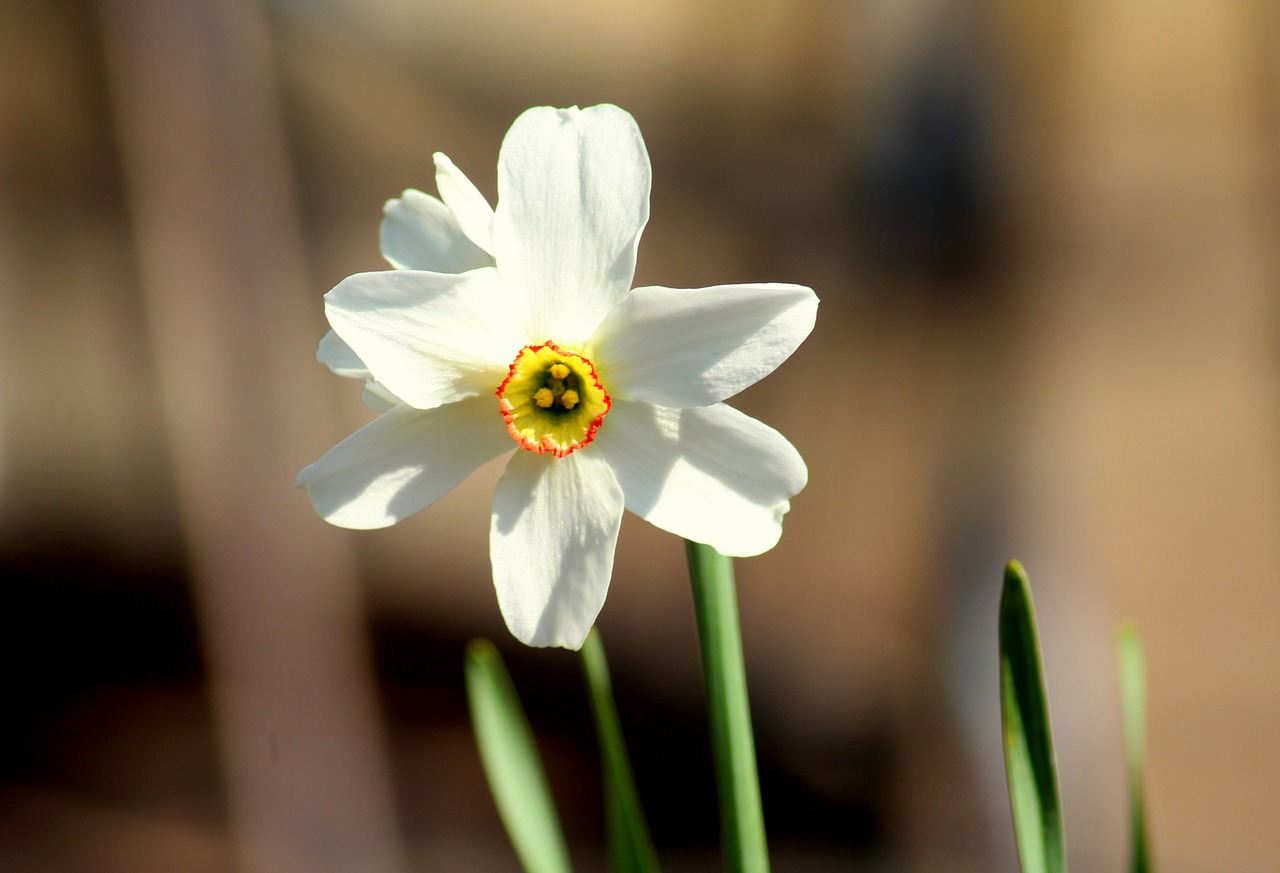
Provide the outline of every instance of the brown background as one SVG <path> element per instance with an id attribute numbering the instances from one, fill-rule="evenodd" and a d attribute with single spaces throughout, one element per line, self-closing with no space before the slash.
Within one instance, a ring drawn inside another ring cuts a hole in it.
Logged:
<path id="1" fill-rule="evenodd" d="M 347 274 L 380 267 L 375 237 L 382 202 L 408 186 L 433 191 L 430 152 L 444 150 L 492 199 L 497 149 L 508 124 L 526 106 L 617 102 L 637 116 L 655 164 L 652 219 L 640 250 L 638 285 L 790 280 L 812 285 L 823 300 L 815 334 L 779 372 L 735 402 L 790 436 L 812 470 L 775 551 L 738 564 L 742 615 L 775 864 L 779 870 L 1015 870 L 999 754 L 993 630 L 1001 564 L 1014 555 L 1029 567 L 1039 606 L 1073 865 L 1082 870 L 1121 870 L 1124 808 L 1111 634 L 1120 619 L 1135 618 L 1147 643 L 1150 684 L 1149 796 L 1156 860 L 1164 871 L 1273 870 L 1280 763 L 1280 457 L 1277 452 L 1277 100 L 1280 18 L 1267 2 L 823 2 L 807 0 L 596 2 L 107 2 L 6 0 L 0 4 L 0 567 L 5 577 L 0 676 L 12 705 L 0 733 L 0 868 L 45 871 L 517 870 L 478 771 L 459 683 L 465 640 L 487 635 L 506 652 L 542 741 L 577 863 L 603 870 L 598 778 L 575 655 L 523 650 L 505 634 L 487 575 L 487 503 L 500 466 L 490 466 L 423 514 L 385 532 L 345 533 L 322 524 L 291 485 L 295 472 L 368 418 L 353 383 L 329 377 L 313 359 L 323 292 Z M 629 517 L 602 623 L 659 850 L 668 870 L 716 869 L 718 858 L 693 620 L 678 541 Z"/>

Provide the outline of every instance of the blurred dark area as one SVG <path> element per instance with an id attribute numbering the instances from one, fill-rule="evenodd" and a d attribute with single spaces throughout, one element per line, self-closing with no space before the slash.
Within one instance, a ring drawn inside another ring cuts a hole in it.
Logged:
<path id="1" fill-rule="evenodd" d="M 87 804 L 127 808 L 140 817 L 181 815 L 212 831 L 227 827 L 213 718 L 202 692 L 205 676 L 192 601 L 178 567 L 168 576 L 77 553 L 75 545 L 48 544 L 35 556 L 10 555 L 5 571 L 11 607 L 0 633 L 10 711 L 19 714 L 0 731 L 0 776 L 11 791 L 75 798 Z M 430 841 L 457 812 L 456 797 L 440 798 L 434 776 L 451 769 L 474 784 L 468 816 L 485 803 L 478 763 L 465 730 L 468 717 L 460 660 L 467 640 L 385 616 L 371 624 L 375 672 L 395 759 L 407 762 L 396 781 L 402 828 L 409 840 Z M 675 705 L 623 674 L 615 677 L 615 695 L 632 740 L 630 752 L 646 796 L 665 799 L 649 811 L 651 828 L 659 844 L 678 852 L 700 852 L 717 841 L 718 820 L 704 714 Z M 850 852 L 867 852 L 883 837 L 876 822 L 895 754 L 890 736 L 848 738 L 846 747 L 834 750 L 847 772 L 840 797 L 813 789 L 783 762 L 762 757 L 761 775 L 771 829 L 776 840 L 842 846 Z M 604 827 L 596 800 L 602 790 L 590 714 L 577 660 L 503 641 L 504 654 L 546 749 L 554 780 L 579 810 L 566 823 L 570 838 L 598 843 Z"/>
<path id="2" fill-rule="evenodd" d="M 990 82 L 983 82 L 981 65 L 987 57 L 981 45 L 960 46 L 944 45 L 922 57 L 905 73 L 892 102 L 876 121 L 872 142 L 853 161 L 849 197 L 856 235 L 862 241 L 864 260 L 878 271 L 919 277 L 929 289 L 947 294 L 988 292 L 1003 263 L 999 244 L 1009 236 L 1009 219 L 996 165 L 999 155 Z"/>
<path id="3" fill-rule="evenodd" d="M 616 102 L 636 115 L 654 163 L 652 218 L 641 245 L 636 285 L 783 281 L 810 284 L 823 301 L 814 335 L 779 371 L 732 402 L 790 437 L 811 468 L 776 550 L 736 564 L 769 839 L 777 870 L 1015 870 L 1000 754 L 994 627 L 1002 564 L 1020 557 L 1035 585 L 1073 866 L 1117 870 L 1125 857 L 1124 794 L 1111 634 L 1121 618 L 1135 619 L 1146 641 L 1150 682 L 1148 810 L 1162 870 L 1268 871 L 1280 848 L 1268 824 L 1277 782 L 1280 465 L 1276 120 L 1280 15 L 1250 0 L 1195 4 L 876 2 L 535 2 L 8 0 L 0 3 L 0 580 L 0 679 L 9 703 L 0 731 L 0 869 L 20 872 L 519 870 L 487 791 L 470 731 L 461 671 L 467 641 L 488 636 L 502 651 L 538 736 L 577 869 L 606 870 L 600 776 L 580 662 L 575 653 L 525 649 L 504 631 L 486 558 L 489 502 L 501 465 L 490 465 L 422 514 L 384 531 L 347 532 L 324 525 L 292 485 L 296 471 L 369 419 L 356 386 L 314 363 L 325 291 L 348 274 L 383 267 L 376 244 L 382 203 L 410 186 L 434 193 L 431 152 L 445 151 L 492 201 L 501 136 L 525 107 Z M 680 543 L 628 516 L 601 625 L 632 759 L 664 870 L 719 870 L 718 827 L 696 634 Z"/>

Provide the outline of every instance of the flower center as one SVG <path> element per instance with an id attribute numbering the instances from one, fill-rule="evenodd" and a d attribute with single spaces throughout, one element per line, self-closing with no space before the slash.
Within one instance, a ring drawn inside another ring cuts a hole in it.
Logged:
<path id="1" fill-rule="evenodd" d="M 512 438 L 523 448 L 538 454 L 551 453 L 559 459 L 590 443 L 611 406 L 611 399 L 602 385 L 590 360 L 576 353 L 564 350 L 549 341 L 522 348 L 510 366 L 508 374 L 497 390 L 500 409 Z"/>

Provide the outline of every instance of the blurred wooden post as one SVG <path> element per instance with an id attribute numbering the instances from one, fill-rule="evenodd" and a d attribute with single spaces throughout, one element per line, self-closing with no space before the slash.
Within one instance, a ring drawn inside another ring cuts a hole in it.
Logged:
<path id="1" fill-rule="evenodd" d="M 320 291 L 306 281 L 279 114 L 272 85 L 265 23 L 252 0 L 102 0 L 100 10 L 126 181 L 133 212 L 140 272 L 180 497 L 223 755 L 238 865 L 251 873 L 350 871 L 381 873 L 402 869 L 354 563 L 346 535 L 323 524 L 292 485 L 298 467 L 314 459 L 334 437 L 323 372 L 312 356 L 320 328 Z"/>

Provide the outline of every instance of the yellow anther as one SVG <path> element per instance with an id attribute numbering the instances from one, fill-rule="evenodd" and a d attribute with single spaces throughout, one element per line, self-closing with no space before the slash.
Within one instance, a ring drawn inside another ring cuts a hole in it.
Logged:
<path id="1" fill-rule="evenodd" d="M 538 454 L 549 454 L 560 459 L 592 442 L 612 403 L 590 360 L 575 352 L 561 349 L 552 342 L 522 347 L 508 369 L 507 375 L 496 391 L 500 410 L 509 434 L 522 449 Z"/>

